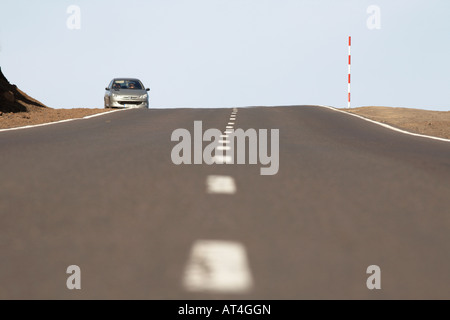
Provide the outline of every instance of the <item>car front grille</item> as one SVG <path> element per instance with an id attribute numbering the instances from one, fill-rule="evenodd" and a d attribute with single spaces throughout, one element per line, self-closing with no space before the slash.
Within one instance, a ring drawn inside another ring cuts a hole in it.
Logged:
<path id="1" fill-rule="evenodd" d="M 118 103 L 123 105 L 128 104 L 138 105 L 144 103 L 141 101 L 118 101 Z"/>

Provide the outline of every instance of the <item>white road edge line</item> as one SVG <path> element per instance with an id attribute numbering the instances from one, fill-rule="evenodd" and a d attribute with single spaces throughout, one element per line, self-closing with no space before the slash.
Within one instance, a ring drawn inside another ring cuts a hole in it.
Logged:
<path id="1" fill-rule="evenodd" d="M 189 259 L 184 272 L 183 283 L 184 289 L 188 291 L 199 292 L 240 294 L 250 291 L 253 285 L 252 277 L 245 248 L 241 243 L 234 241 L 212 240 L 196 240 L 192 246 Z"/>
<path id="2" fill-rule="evenodd" d="M 4 129 L 0 129 L 0 132 L 7 131 L 23 129 L 50 125 L 60 123 L 72 121 L 77 120 L 87 119 L 107 114 L 115 112 L 129 110 L 135 108 L 123 108 L 125 109 L 121 109 L 103 112 L 87 116 L 80 118 L 75 118 L 62 120 L 51 122 L 33 125 L 24 126 L 20 127 L 8 128 Z"/>
<path id="3" fill-rule="evenodd" d="M 315 106 L 326 108 L 352 116 L 357 117 L 363 120 L 376 124 L 395 131 L 414 136 L 428 138 L 441 141 L 450 142 L 450 139 L 448 139 L 437 137 L 420 134 L 414 133 L 390 126 L 390 125 L 375 121 L 376 120 L 369 119 L 359 115 L 343 111 L 336 108 L 329 106 L 321 105 L 317 105 Z"/>

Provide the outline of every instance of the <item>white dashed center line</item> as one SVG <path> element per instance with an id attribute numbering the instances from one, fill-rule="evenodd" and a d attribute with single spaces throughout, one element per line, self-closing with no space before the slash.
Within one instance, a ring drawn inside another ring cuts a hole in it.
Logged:
<path id="1" fill-rule="evenodd" d="M 237 242 L 229 241 L 207 240 L 197 240 L 191 249 L 190 257 L 184 272 L 183 283 L 183 287 L 188 291 L 199 292 L 222 293 L 246 293 L 252 288 L 253 282 L 247 259 L 247 255 L 244 246 Z M 236 185 L 233 177 L 220 175 L 209 175 L 206 182 L 207 186 L 207 193 L 212 194 L 236 194 Z M 234 108 L 224 134 L 220 135 L 219 143 L 224 144 L 230 143 L 228 134 L 233 133 L 233 127 L 236 116 L 237 109 Z M 231 156 L 216 155 L 213 159 L 215 163 L 232 163 Z M 216 147 L 216 150 L 230 150 L 230 146 L 222 145 Z"/>
<path id="2" fill-rule="evenodd" d="M 229 134 L 233 133 L 234 129 L 235 122 L 237 109 L 234 108 L 230 117 L 230 121 L 227 124 L 224 134 L 220 135 L 222 139 L 218 141 L 221 145 L 216 147 L 217 152 L 218 151 L 229 150 L 232 149 L 227 145 L 230 144 L 229 136 Z M 213 159 L 216 164 L 232 163 L 232 161 L 231 156 L 224 156 L 219 153 L 219 154 L 214 157 Z"/>
<path id="3" fill-rule="evenodd" d="M 183 280 L 183 285 L 186 290 L 197 292 L 234 293 L 244 293 L 249 291 L 252 287 L 252 279 L 249 267 L 245 248 L 242 244 L 232 241 L 204 240 L 197 240 L 191 249 L 190 258 L 186 267 Z"/>

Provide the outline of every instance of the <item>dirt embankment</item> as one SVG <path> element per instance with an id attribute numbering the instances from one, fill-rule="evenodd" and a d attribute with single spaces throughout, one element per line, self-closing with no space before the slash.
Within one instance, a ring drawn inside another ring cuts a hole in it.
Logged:
<path id="1" fill-rule="evenodd" d="M 102 108 L 95 109 L 91 108 L 58 109 L 50 108 L 39 101 L 29 96 L 18 88 L 16 85 L 10 83 L 3 74 L 0 67 L 0 129 L 11 128 L 46 123 L 75 118 L 81 118 L 89 115 L 109 111 Z"/>

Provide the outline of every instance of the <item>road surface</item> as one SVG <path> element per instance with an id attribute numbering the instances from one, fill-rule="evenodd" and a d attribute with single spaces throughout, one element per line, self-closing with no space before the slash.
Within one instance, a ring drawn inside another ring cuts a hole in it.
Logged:
<path id="1" fill-rule="evenodd" d="M 322 299 L 450 299 L 450 143 L 402 134 L 343 113 L 317 106 L 240 107 L 232 118 L 233 108 L 213 109 L 160 109 L 120 111 L 92 118 L 27 129 L 0 132 L 0 299 Z M 194 121 L 202 121 L 203 130 L 214 128 L 224 131 L 229 122 L 234 129 L 279 129 L 279 171 L 273 175 L 260 175 L 261 164 L 173 164 L 171 157 L 172 148 L 178 143 L 170 140 L 174 130 L 181 128 L 194 132 Z M 71 284 L 80 283 L 81 289 L 68 290 L 68 278 L 77 274 Z M 209 183 L 218 175 L 225 187 L 217 189 Z M 70 265 L 79 266 L 80 272 L 66 273 Z M 370 283 L 380 285 L 380 289 L 368 289 L 367 279 Z M 379 271 L 367 270 L 369 266 L 379 266 Z"/>

